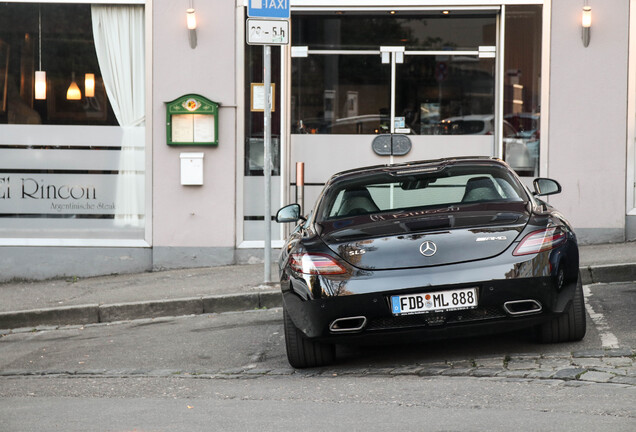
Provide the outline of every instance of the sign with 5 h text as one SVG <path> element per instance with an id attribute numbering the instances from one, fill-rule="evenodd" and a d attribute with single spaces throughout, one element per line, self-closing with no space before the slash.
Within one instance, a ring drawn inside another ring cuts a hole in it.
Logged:
<path id="1" fill-rule="evenodd" d="M 289 19 L 290 15 L 290 0 L 248 0 L 248 17 L 270 18 L 285 19 Z"/>

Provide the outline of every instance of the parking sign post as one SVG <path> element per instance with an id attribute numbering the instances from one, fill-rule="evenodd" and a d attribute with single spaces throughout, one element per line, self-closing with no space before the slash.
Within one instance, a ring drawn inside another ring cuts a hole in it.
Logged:
<path id="1" fill-rule="evenodd" d="M 264 174 L 265 178 L 264 185 L 264 200 L 265 204 L 264 209 L 265 213 L 264 266 L 264 282 L 267 283 L 271 282 L 271 167 L 271 108 L 272 104 L 270 92 L 271 82 L 271 46 L 264 45 L 263 50 L 264 72 Z"/>
<path id="2" fill-rule="evenodd" d="M 264 92 L 264 162 L 263 166 L 264 176 L 264 226 L 265 230 L 264 239 L 264 283 L 271 283 L 271 173 L 272 169 L 271 146 L 271 110 L 273 103 L 270 92 L 271 84 L 271 45 L 284 45 L 289 43 L 289 24 L 288 20 L 290 16 L 289 0 L 248 0 L 248 18 L 265 18 L 257 20 L 248 19 L 246 25 L 246 39 L 248 44 L 257 45 L 263 45 L 263 70 Z"/>

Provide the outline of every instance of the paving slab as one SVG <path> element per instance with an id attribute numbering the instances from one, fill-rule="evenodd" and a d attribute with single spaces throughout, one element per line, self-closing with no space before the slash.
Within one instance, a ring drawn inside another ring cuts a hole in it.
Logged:
<path id="1" fill-rule="evenodd" d="M 580 376 L 579 379 L 583 381 L 590 381 L 600 383 L 606 383 L 616 376 L 609 373 L 593 371 L 588 371 Z"/>

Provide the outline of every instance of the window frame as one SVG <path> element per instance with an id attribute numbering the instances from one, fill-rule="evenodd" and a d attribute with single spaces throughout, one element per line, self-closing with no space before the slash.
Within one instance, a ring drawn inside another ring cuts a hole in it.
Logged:
<path id="1" fill-rule="evenodd" d="M 105 238 L 101 239 L 83 238 L 40 238 L 6 237 L 0 238 L 0 246 L 59 247 L 120 247 L 147 248 L 152 246 L 153 230 L 153 214 L 152 153 L 153 105 L 152 90 L 153 86 L 152 75 L 153 54 L 152 50 L 153 20 L 153 0 L 58 0 L 49 3 L 54 4 L 90 4 L 133 5 L 144 5 L 145 26 L 144 33 L 145 57 L 145 141 L 144 158 L 145 170 L 144 193 L 144 232 L 143 239 L 129 239 Z M 6 0 L 5 3 L 42 3 L 42 0 Z M 41 125 L 21 125 L 37 127 Z"/>

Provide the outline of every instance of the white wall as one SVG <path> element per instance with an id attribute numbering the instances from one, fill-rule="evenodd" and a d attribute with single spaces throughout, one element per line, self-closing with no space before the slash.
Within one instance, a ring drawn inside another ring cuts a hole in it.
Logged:
<path id="1" fill-rule="evenodd" d="M 235 181 L 236 111 L 235 88 L 237 83 L 235 61 L 235 2 L 231 0 L 195 2 L 198 25 L 197 31 L 198 45 L 194 50 L 190 48 L 186 23 L 186 12 L 189 2 L 185 0 L 153 0 L 153 7 L 153 134 L 153 247 L 233 247 L 235 243 L 235 210 L 236 202 Z M 219 147 L 170 147 L 166 145 L 165 103 L 188 93 L 197 93 L 221 104 L 219 115 Z M 204 152 L 204 186 L 180 186 L 180 152 Z"/>
<path id="2" fill-rule="evenodd" d="M 571 221 L 583 243 L 596 242 L 623 241 L 624 237 L 625 215 L 626 133 L 628 37 L 629 2 L 625 0 L 589 0 L 593 13 L 590 47 L 583 47 L 581 36 L 581 13 L 583 2 L 579 0 L 552 0 L 552 17 L 549 144 L 548 174 L 562 184 L 564 193 L 550 199 Z"/>

